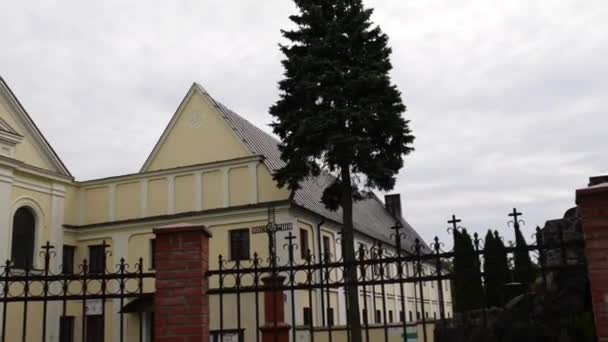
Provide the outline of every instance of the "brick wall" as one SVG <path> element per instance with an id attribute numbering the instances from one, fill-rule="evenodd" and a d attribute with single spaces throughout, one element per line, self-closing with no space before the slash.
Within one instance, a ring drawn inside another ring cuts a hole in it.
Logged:
<path id="1" fill-rule="evenodd" d="M 595 322 L 598 340 L 603 342 L 608 340 L 608 183 L 604 183 L 591 186 L 587 188 L 578 190 L 576 194 L 576 201 L 582 216 L 582 220 L 585 243 L 585 252 L 588 263 L 588 269 L 590 278 Z"/>
<path id="2" fill-rule="evenodd" d="M 204 226 L 182 225 L 164 226 L 154 230 L 156 237 L 155 260 L 156 275 L 155 310 L 155 342 L 178 342 L 209 341 L 209 300 L 207 294 L 208 285 L 205 275 L 208 269 L 209 242 L 210 234 Z"/>

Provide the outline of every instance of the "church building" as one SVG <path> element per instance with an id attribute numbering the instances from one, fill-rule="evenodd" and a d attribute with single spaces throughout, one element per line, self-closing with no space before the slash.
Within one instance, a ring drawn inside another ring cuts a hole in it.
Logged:
<path id="1" fill-rule="evenodd" d="M 327 210 L 320 201 L 323 190 L 330 182 L 329 175 L 303 180 L 302 188 L 293 194 L 278 187 L 272 176 L 283 164 L 277 147 L 278 141 L 216 100 L 198 83 L 192 85 L 172 116 L 167 116 L 168 124 L 139 172 L 85 181 L 75 179 L 33 120 L 44 113 L 28 113 L 4 80 L 0 77 L 0 261 L 10 259 L 14 269 L 42 269 L 43 263 L 38 253 L 48 240 L 57 256 L 50 262 L 55 269 L 76 270 L 85 257 L 92 267 L 104 252 L 101 248 L 102 243 L 109 245 L 106 264 L 114 266 L 123 257 L 129 265 L 135 265 L 141 256 L 146 271 L 154 272 L 154 229 L 179 223 L 205 225 L 212 234 L 210 249 L 210 268 L 214 268 L 219 255 L 231 260 L 251 258 L 254 252 L 265 255 L 268 242 L 265 234 L 254 234 L 251 228 L 267 224 L 269 206 L 275 209 L 277 223 L 290 223 L 299 243 L 323 254 L 340 255 L 339 239 L 341 212 Z M 392 246 L 391 228 L 397 218 L 404 226 L 405 248 L 410 248 L 419 235 L 401 216 L 400 202 L 395 194 L 388 202 L 398 204 L 388 207 L 373 194 L 369 199 L 355 203 L 353 210 L 357 244 L 371 245 L 376 240 Z M 81 317 L 86 314 L 87 334 L 105 336 L 105 341 L 119 341 L 120 307 L 116 299 L 108 299 L 103 317 L 93 312 L 83 312 L 82 306 L 69 304 L 64 318 L 59 304 L 49 305 L 47 341 L 60 341 L 60 336 L 81 336 Z M 395 289 L 387 295 L 387 305 L 395 322 L 400 318 L 413 323 L 423 315 L 430 318 L 437 317 L 439 310 L 437 288 L 425 287 L 425 312 L 419 312 L 417 290 L 408 285 L 407 298 L 399 298 Z M 330 296 L 334 324 L 345 324 L 344 296 L 337 291 Z M 124 317 L 126 341 L 139 341 L 138 314 Z M 16 302 L 10 305 L 5 318 L 10 326 L 19 326 L 24 306 Z M 153 312 L 144 312 L 143 341 L 151 341 Z M 296 325 L 302 324 L 308 299 L 297 299 Z M 11 329 L 7 341 L 21 341 L 21 330 Z M 41 331 L 28 331 L 28 341 L 41 341 Z M 449 315 L 451 311 L 449 286 L 444 286 Z M 406 301 L 413 312 L 400 312 L 402 299 Z M 313 311 L 311 319 L 318 321 L 322 315 L 312 308 L 307 308 Z M 42 310 L 41 304 L 32 303 L 27 310 Z M 145 290 L 154 292 L 154 282 L 148 282 Z M 374 312 L 369 312 L 369 322 L 377 320 Z M 211 316 L 211 330 L 219 323 Z M 378 298 L 363 298 L 373 303 Z M 279 232 L 279 240 L 288 232 Z M 278 254 L 287 252 L 278 248 Z M 41 319 L 32 314 L 32 320 Z"/>

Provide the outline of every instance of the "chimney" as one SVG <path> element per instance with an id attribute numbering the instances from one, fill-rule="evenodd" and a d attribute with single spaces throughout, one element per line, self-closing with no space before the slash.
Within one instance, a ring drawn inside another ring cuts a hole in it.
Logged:
<path id="1" fill-rule="evenodd" d="M 401 203 L 400 194 L 391 194 L 389 195 L 385 195 L 385 206 L 387 211 L 396 218 L 401 218 L 402 216 Z"/>
<path id="2" fill-rule="evenodd" d="M 608 175 L 604 175 L 600 176 L 590 177 L 589 187 L 590 186 L 592 186 L 604 183 L 608 183 Z"/>

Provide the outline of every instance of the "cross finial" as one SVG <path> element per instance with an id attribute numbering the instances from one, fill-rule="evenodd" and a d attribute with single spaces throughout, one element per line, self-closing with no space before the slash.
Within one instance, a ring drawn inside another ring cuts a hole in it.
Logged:
<path id="1" fill-rule="evenodd" d="M 513 217 L 514 220 L 517 220 L 517 217 L 522 215 L 522 213 L 517 211 L 516 207 L 515 209 L 514 207 L 512 213 L 508 214 L 508 216 Z"/>
<path id="2" fill-rule="evenodd" d="M 49 250 L 56 248 L 53 245 L 52 246 L 48 240 L 41 248 L 42 249 L 46 251 L 46 252 L 51 251 Z"/>
<path id="3" fill-rule="evenodd" d="M 515 209 L 514 207 L 513 210 L 508 216 L 513 217 L 513 223 L 516 228 L 519 227 L 519 223 L 520 221 L 518 218 L 518 216 L 522 216 L 522 213 L 517 211 L 516 207 Z"/>
<path id="4" fill-rule="evenodd" d="M 397 221 L 395 225 L 391 227 L 389 228 L 393 230 L 394 230 L 398 233 L 403 227 L 400 221 Z"/>
<path id="5" fill-rule="evenodd" d="M 289 232 L 287 236 L 285 238 L 287 241 L 291 243 L 292 241 L 296 239 L 296 236 L 291 233 L 293 232 Z"/>
<path id="6" fill-rule="evenodd" d="M 452 224 L 453 229 L 456 230 L 458 227 L 458 225 L 456 225 L 462 221 L 461 219 L 457 219 L 455 215 L 453 213 L 451 220 L 447 221 L 447 223 Z"/>

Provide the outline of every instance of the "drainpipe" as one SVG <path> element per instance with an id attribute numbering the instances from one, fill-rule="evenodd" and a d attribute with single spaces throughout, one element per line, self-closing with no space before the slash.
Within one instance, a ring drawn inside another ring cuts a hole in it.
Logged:
<path id="1" fill-rule="evenodd" d="M 322 255 L 322 250 L 321 243 L 322 245 L 321 230 L 321 226 L 325 223 L 325 219 L 323 217 L 319 223 L 318 223 L 316 228 L 317 238 L 318 265 L 321 266 L 323 262 Z M 324 299 L 323 278 L 323 267 L 319 267 L 319 280 L 321 295 L 321 314 L 322 326 L 325 326 L 325 303 Z"/>

